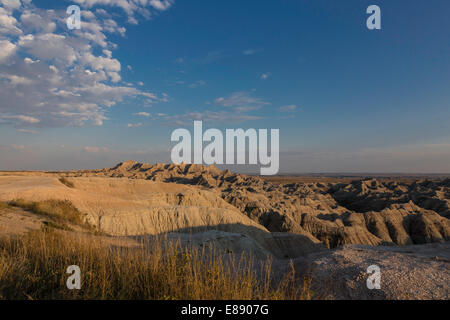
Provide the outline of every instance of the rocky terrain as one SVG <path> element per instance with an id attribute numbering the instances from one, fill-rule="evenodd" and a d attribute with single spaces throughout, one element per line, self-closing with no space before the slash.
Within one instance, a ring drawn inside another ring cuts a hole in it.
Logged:
<path id="1" fill-rule="evenodd" d="M 450 299 L 450 269 L 448 265 L 450 261 L 450 243 L 434 243 L 422 245 L 388 246 L 345 245 L 331 251 L 314 253 L 307 256 L 298 258 L 293 260 L 295 269 L 299 272 L 307 274 L 313 279 L 312 288 L 322 299 L 385 299 L 394 300 L 401 299 L 446 300 Z M 373 264 L 380 268 L 380 290 L 367 290 L 367 282 L 369 275 L 366 269 Z M 277 266 L 283 269 L 287 268 L 285 264 L 278 262 Z"/>
<path id="2" fill-rule="evenodd" d="M 360 179 L 349 182 L 306 182 L 273 183 L 262 178 L 222 171 L 213 166 L 160 164 L 155 165 L 126 161 L 112 168 L 52 173 L 0 173 L 0 201 L 7 202 L 16 199 L 38 201 L 54 199 L 69 200 L 85 217 L 88 222 L 111 236 L 132 238 L 165 235 L 172 239 L 202 247 L 212 245 L 233 253 L 251 252 L 256 258 L 274 257 L 279 268 L 283 268 L 289 259 L 293 259 L 295 267 L 303 273 L 312 272 L 317 285 L 323 290 L 331 279 L 333 284 L 325 298 L 402 298 L 449 299 L 448 244 L 450 237 L 450 179 L 418 180 L 409 182 L 392 179 Z M 388 288 L 375 293 L 365 288 L 366 268 L 375 263 L 386 269 Z M 16 221 L 9 212 L 9 227 L 0 214 L 0 233 L 18 229 L 11 221 Z M 25 212 L 19 213 L 31 227 L 35 222 L 27 221 Z M 408 277 L 399 280 L 396 274 Z M 435 275 L 423 278 L 429 272 Z"/>
<path id="3" fill-rule="evenodd" d="M 72 172 L 66 175 L 74 177 L 88 177 L 95 176 L 150 180 L 151 181 L 196 186 L 203 190 L 212 190 L 235 209 L 270 232 L 284 232 L 306 236 L 310 239 L 317 240 L 331 249 L 344 244 L 395 245 L 420 244 L 444 241 L 450 239 L 450 179 L 435 181 L 422 180 L 411 183 L 390 181 L 382 182 L 373 179 L 357 180 L 348 184 L 318 183 L 303 184 L 299 183 L 281 184 L 273 184 L 261 178 L 232 173 L 228 171 L 221 171 L 213 166 L 207 167 L 199 165 L 168 165 L 162 164 L 150 165 L 130 161 L 122 163 L 111 169 Z"/>

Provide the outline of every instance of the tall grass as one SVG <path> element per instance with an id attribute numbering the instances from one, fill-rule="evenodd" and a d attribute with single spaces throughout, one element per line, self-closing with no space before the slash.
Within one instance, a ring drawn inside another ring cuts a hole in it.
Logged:
<path id="1" fill-rule="evenodd" d="M 257 262 L 248 256 L 235 257 L 220 250 L 181 246 L 179 242 L 170 241 L 166 238 L 149 238 L 135 242 L 124 240 L 122 244 L 117 238 L 100 236 L 98 231 L 84 222 L 84 216 L 69 201 L 51 200 L 31 202 L 19 199 L 9 202 L 9 205 L 19 207 L 44 217 L 48 220 L 42 229 L 19 237 L 0 239 L 0 299 L 195 299 L 300 299 L 311 298 L 309 282 L 297 278 L 293 268 L 287 274 L 273 278 L 271 261 Z M 66 271 L 69 265 L 78 265 L 82 273 L 82 290 L 67 290 L 66 281 L 69 276 Z M 74 224 L 83 227 L 80 232 L 72 232 Z"/>
<path id="2" fill-rule="evenodd" d="M 259 267 L 252 259 L 247 257 L 233 258 L 213 249 L 183 248 L 177 243 L 160 240 L 144 241 L 134 248 L 103 243 L 105 238 L 90 236 L 80 236 L 73 233 L 47 229 L 34 232 L 22 237 L 0 240 L 0 298 L 5 299 L 196 299 L 299 299 L 310 298 L 309 287 L 297 279 L 293 270 L 276 283 L 272 277 L 271 264 L 268 260 Z M 65 286 L 69 275 L 65 273 L 69 265 L 77 265 L 81 268 L 82 284 L 81 290 L 70 290 Z"/>

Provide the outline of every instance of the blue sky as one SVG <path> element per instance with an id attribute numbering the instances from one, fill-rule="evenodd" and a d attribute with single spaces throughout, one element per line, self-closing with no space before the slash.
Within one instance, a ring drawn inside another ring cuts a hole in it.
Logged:
<path id="1" fill-rule="evenodd" d="M 128 158 L 148 162 L 170 162 L 170 134 L 177 127 L 192 128 L 193 120 L 202 119 L 205 127 L 228 128 L 280 128 L 281 173 L 326 172 L 450 172 L 450 21 L 446 13 L 450 8 L 449 1 L 298 1 L 290 0 L 276 1 L 159 1 L 107 0 L 39 1 L 0 0 L 0 13 L 6 22 L 0 28 L 0 94 L 4 97 L 0 103 L 0 169 L 69 169 L 106 167 Z M 70 31 L 64 26 L 65 10 L 72 3 L 83 8 L 81 31 Z M 382 30 L 366 29 L 366 8 L 375 3 L 381 8 Z"/>

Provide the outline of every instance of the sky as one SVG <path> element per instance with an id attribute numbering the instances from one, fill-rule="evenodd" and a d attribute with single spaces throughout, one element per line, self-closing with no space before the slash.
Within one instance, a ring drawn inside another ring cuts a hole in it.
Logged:
<path id="1" fill-rule="evenodd" d="M 401 173 L 450 173 L 450 20 L 448 16 L 450 2 L 446 0 L 415 1 L 315 0 L 244 1 L 176 0 L 0 0 L 0 170 L 62 170 L 109 167 L 128 159 L 151 163 L 170 162 L 171 134 L 175 128 L 193 129 L 193 120 L 202 120 L 204 128 L 280 129 L 280 173 L 346 172 Z M 381 30 L 370 30 L 366 27 L 367 7 L 374 4 L 381 8 Z M 81 30 L 68 30 L 66 7 L 75 4 L 81 8 Z M 234 171 L 252 170 L 247 166 L 235 166 Z"/>

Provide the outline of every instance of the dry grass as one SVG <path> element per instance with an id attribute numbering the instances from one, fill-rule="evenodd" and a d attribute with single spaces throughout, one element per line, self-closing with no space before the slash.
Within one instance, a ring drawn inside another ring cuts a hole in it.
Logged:
<path id="1" fill-rule="evenodd" d="M 259 270 L 251 258 L 243 257 L 238 259 L 226 258 L 220 252 L 213 250 L 206 252 L 199 249 L 182 249 L 178 244 L 156 240 L 144 242 L 134 248 L 119 246 L 104 245 L 98 236 L 80 237 L 72 233 L 48 229 L 28 234 L 24 237 L 0 240 L 0 298 L 5 299 L 229 299 L 295 299 L 310 298 L 309 286 L 299 286 L 294 271 L 290 272 L 277 285 L 273 282 L 270 261 L 265 262 Z M 82 290 L 67 290 L 66 283 L 68 276 L 65 272 L 69 265 L 78 265 L 82 272 Z"/>
<path id="2" fill-rule="evenodd" d="M 26 201 L 22 199 L 17 199 L 9 202 L 8 204 L 12 206 L 18 207 L 31 212 L 35 214 L 49 218 L 54 222 L 63 225 L 72 224 L 81 226 L 85 225 L 82 213 L 76 208 L 73 205 L 70 201 L 66 200 L 48 200 L 36 202 Z"/>
<path id="3" fill-rule="evenodd" d="M 7 203 L 0 201 L 0 210 L 8 208 L 9 206 Z"/>
<path id="4" fill-rule="evenodd" d="M 69 231 L 73 231 L 74 227 L 79 230 L 95 235 L 104 235 L 106 234 L 96 227 L 88 223 L 85 218 L 86 215 L 82 213 L 68 200 L 47 200 L 36 202 L 30 201 L 26 201 L 22 199 L 16 199 L 7 203 L 7 207 L 17 207 L 33 213 L 40 216 L 45 217 L 47 221 L 44 222 L 45 227 L 59 229 Z"/>
<path id="5" fill-rule="evenodd" d="M 236 257 L 214 249 L 185 248 L 178 243 L 159 237 L 135 242 L 130 246 L 129 240 L 122 243 L 114 237 L 99 237 L 93 228 L 83 223 L 83 215 L 69 201 L 49 200 L 38 202 L 30 202 L 19 199 L 8 203 L 47 218 L 42 230 L 29 233 L 24 236 L 0 239 L 0 299 L 195 299 L 300 299 L 311 298 L 309 283 L 298 278 L 293 269 L 285 275 L 274 279 L 271 268 L 271 261 L 258 262 L 247 256 Z M 82 272 L 82 290 L 69 290 L 66 286 L 67 276 L 66 271 L 69 265 L 78 265 Z M 82 233 L 69 231 L 75 225 L 83 226 Z"/>
<path id="6" fill-rule="evenodd" d="M 70 188 L 74 188 L 75 187 L 73 182 L 70 181 L 64 177 L 60 177 L 59 180 L 60 182 Z"/>

